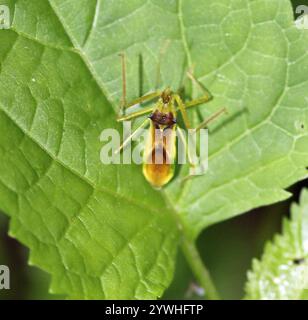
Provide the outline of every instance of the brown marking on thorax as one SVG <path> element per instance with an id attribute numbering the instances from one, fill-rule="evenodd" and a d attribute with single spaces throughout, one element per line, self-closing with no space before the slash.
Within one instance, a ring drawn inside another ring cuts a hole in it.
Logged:
<path id="1" fill-rule="evenodd" d="M 151 114 L 149 118 L 152 120 L 155 126 L 155 128 L 159 128 L 162 124 L 162 126 L 166 126 L 166 128 L 172 128 L 176 121 L 172 112 L 167 113 L 161 112 L 158 110 L 157 110 Z"/>

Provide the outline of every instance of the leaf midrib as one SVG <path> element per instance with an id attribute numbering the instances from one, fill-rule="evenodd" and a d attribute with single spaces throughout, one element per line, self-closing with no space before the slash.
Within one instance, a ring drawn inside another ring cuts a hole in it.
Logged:
<path id="1" fill-rule="evenodd" d="M 84 63 L 88 69 L 93 78 L 103 94 L 106 97 L 112 107 L 112 100 L 110 96 L 106 91 L 104 88 L 103 82 L 100 79 L 95 70 L 92 66 L 91 62 L 86 58 L 86 56 L 82 50 L 82 47 L 79 46 L 78 43 L 75 38 L 72 37 L 68 31 L 69 29 L 68 27 L 58 14 L 56 9 L 52 4 L 50 0 L 48 0 L 50 6 L 54 12 L 59 21 L 62 25 L 64 30 L 65 31 L 67 36 L 70 40 L 72 44 L 75 48 L 76 52 L 81 58 Z M 181 219 L 178 214 L 172 214 L 177 212 L 176 208 L 172 205 L 171 209 L 170 204 L 166 206 L 168 206 L 170 211 L 171 211 L 171 216 L 175 219 L 177 227 L 179 229 L 184 227 L 182 222 L 179 220 Z M 163 192 L 161 192 L 163 198 L 167 195 Z M 178 0 L 178 5 L 181 6 L 181 0 Z M 112 108 L 115 114 L 117 112 Z M 159 212 L 156 209 L 155 212 Z M 189 57 L 188 55 L 188 59 L 190 59 Z M 153 212 L 153 208 L 151 208 L 152 210 Z"/>
<path id="2" fill-rule="evenodd" d="M 90 179 L 88 179 L 77 171 L 71 168 L 57 157 L 51 152 L 26 130 L 3 108 L 0 108 L 10 120 L 28 137 L 53 159 L 56 162 L 90 186 L 94 190 L 100 191 L 118 199 L 121 199 L 140 208 L 145 209 L 153 213 L 159 213 L 159 210 L 158 210 L 152 206 L 148 206 L 143 203 L 134 200 L 121 194 L 114 192 L 111 190 L 102 186 L 95 185 Z M 65 28 L 65 24 L 61 20 L 58 15 L 56 11 L 49 0 L 48 1 L 50 6 L 53 10 L 56 16 L 59 20 L 63 27 L 73 46 L 72 48 L 66 48 L 61 46 L 51 45 L 18 31 L 14 28 L 11 28 L 15 33 L 31 41 L 34 41 L 42 45 L 53 49 L 65 51 L 80 55 L 79 56 L 85 64 L 94 80 L 104 96 L 105 95 L 111 105 L 110 100 L 104 90 L 101 82 L 95 71 L 87 61 L 87 60 L 81 49 L 70 36 Z"/>
<path id="3" fill-rule="evenodd" d="M 69 28 L 58 13 L 56 8 L 53 5 L 50 0 L 48 0 L 50 6 L 58 19 L 71 42 L 74 48 L 72 51 L 79 55 L 101 91 L 109 102 L 111 106 L 113 106 L 112 100 L 110 94 L 104 88 L 104 84 L 96 72 L 91 63 L 87 58 L 82 48 L 74 37 L 69 33 Z M 283 89 L 277 97 L 277 99 L 268 115 L 258 123 L 252 127 L 247 129 L 242 133 L 233 139 L 227 144 L 210 155 L 209 156 L 209 161 L 217 156 L 233 145 L 265 124 L 271 122 L 270 120 L 280 104 L 286 93 L 286 85 L 288 81 L 289 65 L 287 62 Z M 182 8 L 183 4 L 182 0 L 178 0 L 177 12 L 180 28 L 181 38 L 185 52 L 187 62 L 190 67 L 192 64 L 192 60 L 188 45 L 186 34 Z M 182 189 L 178 197 L 177 196 L 178 201 L 184 196 L 189 189 L 190 181 L 188 181 Z M 191 204 L 196 200 L 198 200 L 208 194 L 208 190 L 207 192 L 190 201 Z M 288 58 L 289 46 L 290 45 L 286 37 L 287 52 L 285 57 Z M 242 50 L 246 47 L 248 39 L 246 39 L 245 43 L 238 53 L 243 51 Z M 100 1 L 101 0 L 97 0 L 94 16 L 97 14 L 97 7 Z M 178 212 L 178 210 L 173 202 L 172 203 L 173 211 Z M 114 107 L 111 108 L 116 113 Z M 225 183 L 219 187 L 219 188 L 226 184 Z M 91 25 L 91 30 L 94 28 Z M 169 197 L 166 193 L 165 196 Z M 168 206 L 170 207 L 170 202 Z"/>
<path id="4" fill-rule="evenodd" d="M 158 217 L 160 212 L 153 207 L 149 207 L 143 204 L 144 203 L 137 202 L 132 199 L 111 191 L 112 190 L 107 189 L 94 185 L 92 181 L 88 179 L 77 171 L 69 167 L 63 162 L 58 158 L 56 157 L 38 141 L 17 122 L 2 106 L 0 109 L 23 133 L 27 137 L 35 144 L 39 147 L 56 163 L 57 163 L 87 184 L 91 187 L 93 191 L 99 191 L 109 195 L 117 199 L 124 200 L 129 203 L 144 210 L 144 209 L 152 213 L 152 217 L 148 220 L 143 229 L 139 229 L 133 236 L 126 240 L 125 244 L 119 249 L 115 255 L 113 255 L 111 260 L 104 268 L 101 272 L 102 276 L 108 268 L 108 267 L 112 266 L 117 267 L 114 263 L 115 259 L 121 254 L 127 246 L 135 259 L 135 254 L 131 247 L 132 240 L 136 238 L 146 227 L 150 226 L 153 221 Z M 139 277 L 140 282 L 146 284 L 140 275 L 139 269 L 136 266 Z M 71 272 L 80 277 L 83 275 L 72 270 L 68 270 Z M 96 276 L 86 273 L 87 276 L 95 278 L 101 278 Z M 63 234 L 63 238 L 67 232 L 67 230 Z M 105 296 L 105 293 L 102 286 L 102 291 Z M 160 253 L 159 253 L 156 258 L 157 260 Z M 61 240 L 57 239 L 57 243 Z M 137 290 L 138 286 L 134 289 Z M 68 229 L 70 226 L 68 224 Z"/>

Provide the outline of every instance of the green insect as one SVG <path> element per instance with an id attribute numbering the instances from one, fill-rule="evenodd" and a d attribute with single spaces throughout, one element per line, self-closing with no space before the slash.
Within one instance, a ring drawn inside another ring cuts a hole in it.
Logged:
<path id="1" fill-rule="evenodd" d="M 136 133 L 140 129 L 149 125 L 149 132 L 143 156 L 143 173 L 147 181 L 154 187 L 159 189 L 168 183 L 174 176 L 174 160 L 177 154 L 176 141 L 176 133 L 178 129 L 179 136 L 183 138 L 183 134 L 177 124 L 177 112 L 181 113 L 186 129 L 190 129 L 191 125 L 187 113 L 187 109 L 210 101 L 213 97 L 194 76 L 191 72 L 187 72 L 188 77 L 204 91 L 204 96 L 184 103 L 179 94 L 172 92 L 169 87 L 161 91 L 159 90 L 150 93 L 138 98 L 127 104 L 126 97 L 126 59 L 124 54 L 121 54 L 122 68 L 122 101 L 121 110 L 123 115 L 127 108 L 151 100 L 157 99 L 154 105 L 132 113 L 120 116 L 117 121 L 127 121 L 148 114 L 149 116 L 124 142 L 119 149 L 120 151 Z M 196 129 L 195 127 L 196 132 L 205 127 L 219 116 L 226 112 L 226 108 L 222 108 L 200 124 Z"/>

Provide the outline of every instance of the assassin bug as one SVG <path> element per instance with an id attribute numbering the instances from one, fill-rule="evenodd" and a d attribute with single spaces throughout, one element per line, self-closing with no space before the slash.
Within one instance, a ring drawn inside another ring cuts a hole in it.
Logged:
<path id="1" fill-rule="evenodd" d="M 181 113 L 186 129 L 191 129 L 190 123 L 186 109 L 208 102 L 212 99 L 211 95 L 193 75 L 192 72 L 187 72 L 188 77 L 204 91 L 204 96 L 184 103 L 179 94 L 172 92 L 169 87 L 161 91 L 158 90 L 140 97 L 129 103 L 126 100 L 126 59 L 124 53 L 120 54 L 122 65 L 122 99 L 121 110 L 122 116 L 118 117 L 117 121 L 127 121 L 146 114 L 150 114 L 148 118 L 123 142 L 117 153 L 125 146 L 136 133 L 140 129 L 150 124 L 149 132 L 143 156 L 143 173 L 147 181 L 155 188 L 161 188 L 171 180 L 174 175 L 174 165 L 172 160 L 176 158 L 176 132 L 178 131 L 179 135 L 185 144 L 182 132 L 177 125 L 177 111 Z M 126 109 L 135 105 L 155 99 L 158 98 L 157 102 L 153 106 L 144 108 L 131 114 L 123 115 Z M 193 128 L 196 132 L 205 127 L 219 116 L 226 112 L 226 108 L 222 108 L 200 124 L 197 128 Z"/>

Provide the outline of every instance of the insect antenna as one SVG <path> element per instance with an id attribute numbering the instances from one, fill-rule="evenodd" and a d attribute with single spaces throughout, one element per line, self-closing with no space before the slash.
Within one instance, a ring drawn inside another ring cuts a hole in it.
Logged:
<path id="1" fill-rule="evenodd" d="M 120 107 L 120 111 L 121 115 L 123 115 L 125 110 L 125 107 L 127 103 L 126 95 L 127 97 L 126 80 L 126 57 L 124 53 L 120 53 L 119 56 L 121 57 L 121 61 L 122 79 L 122 98 Z"/>
<path id="2" fill-rule="evenodd" d="M 139 79 L 139 95 L 140 97 L 144 94 L 143 89 L 143 84 L 144 84 L 143 82 L 144 78 L 143 80 L 144 68 L 144 63 L 142 54 L 139 54 L 138 61 L 139 71 L 138 69 Z"/>

